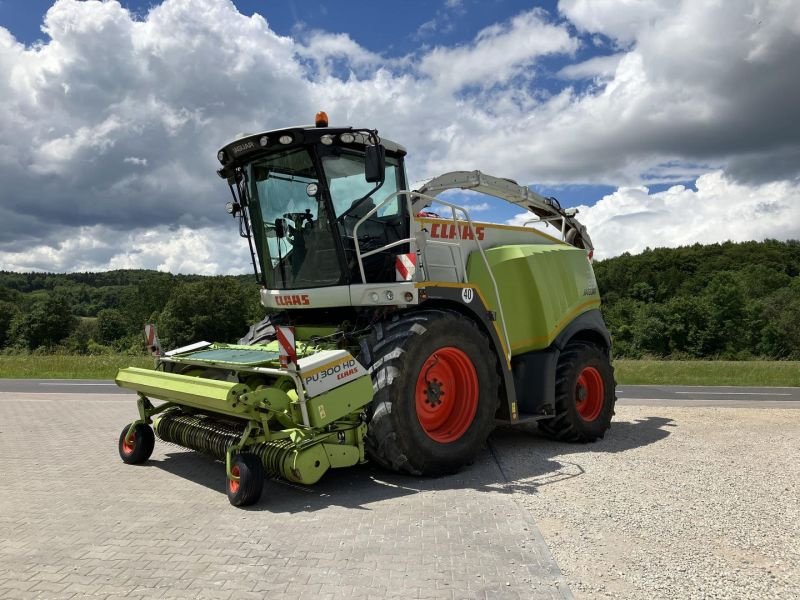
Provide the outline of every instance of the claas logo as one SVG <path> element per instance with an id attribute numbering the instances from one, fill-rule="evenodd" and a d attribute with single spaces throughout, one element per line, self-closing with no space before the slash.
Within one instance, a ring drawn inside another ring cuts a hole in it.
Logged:
<path id="1" fill-rule="evenodd" d="M 476 238 L 479 240 L 484 240 L 484 227 L 480 226 L 474 228 L 474 236 L 471 228 L 467 225 L 462 225 L 457 229 L 455 224 L 439 223 L 432 223 L 430 230 L 430 237 L 440 239 L 456 239 L 460 236 L 461 240 L 472 240 Z"/>
<path id="2" fill-rule="evenodd" d="M 308 295 L 304 294 L 302 295 L 279 295 L 275 297 L 277 305 L 286 306 L 293 306 L 310 305 L 310 299 Z"/>

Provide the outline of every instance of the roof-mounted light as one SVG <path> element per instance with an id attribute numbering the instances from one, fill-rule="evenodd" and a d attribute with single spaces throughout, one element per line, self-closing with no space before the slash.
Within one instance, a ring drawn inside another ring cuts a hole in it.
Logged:
<path id="1" fill-rule="evenodd" d="M 220 150 L 217 155 L 218 160 L 220 163 L 224 163 L 225 155 L 224 151 Z"/>
<path id="2" fill-rule="evenodd" d="M 331 135 L 324 135 L 320 138 L 320 142 L 324 145 L 331 145 L 333 142 L 333 136 Z"/>
<path id="3" fill-rule="evenodd" d="M 268 137 L 266 136 L 262 136 L 259 141 L 260 145 L 263 147 L 267 146 L 268 142 Z"/>
<path id="4" fill-rule="evenodd" d="M 319 111 L 315 117 L 315 123 L 316 127 L 328 127 L 329 121 L 327 113 L 323 111 Z"/>
<path id="5" fill-rule="evenodd" d="M 284 135 L 280 136 L 279 141 L 280 143 L 286 145 L 292 143 L 293 139 L 291 135 Z"/>
<path id="6" fill-rule="evenodd" d="M 341 141 L 344 143 L 349 144 L 353 143 L 355 140 L 355 136 L 351 133 L 349 133 L 345 132 L 347 133 L 343 133 L 339 136 Z"/>

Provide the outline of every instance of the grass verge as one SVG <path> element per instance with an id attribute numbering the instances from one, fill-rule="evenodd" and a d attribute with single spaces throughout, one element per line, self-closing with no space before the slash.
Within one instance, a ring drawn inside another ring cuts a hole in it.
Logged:
<path id="1" fill-rule="evenodd" d="M 786 386 L 800 387 L 800 361 L 695 361 L 631 360 L 621 359 L 615 361 L 617 383 L 625 385 L 673 385 Z M 112 379 L 119 368 L 129 366 L 148 368 L 154 364 L 149 356 L 110 355 L 92 356 L 68 355 L 20 355 L 16 356 L 0 356 L 0 378 L 106 379 Z"/>
<path id="2" fill-rule="evenodd" d="M 800 361 L 701 361 L 633 360 L 618 359 L 614 363 L 617 382 L 624 385 L 694 385 L 717 386 L 779 386 L 800 387 Z"/>
<path id="3" fill-rule="evenodd" d="M 0 378 L 80 379 L 113 379 L 119 368 L 131 366 L 146 368 L 153 368 L 153 359 L 148 356 L 131 356 L 118 354 L 108 355 L 91 356 L 79 355 L 24 355 L 0 356 Z"/>

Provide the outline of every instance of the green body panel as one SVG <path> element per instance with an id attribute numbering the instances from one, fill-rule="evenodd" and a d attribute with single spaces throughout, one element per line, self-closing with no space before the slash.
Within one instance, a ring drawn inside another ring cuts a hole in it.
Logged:
<path id="1" fill-rule="evenodd" d="M 585 250 L 562 244 L 497 246 L 484 251 L 498 286 L 512 356 L 548 347 L 562 330 L 581 313 L 599 306 L 600 299 L 594 274 Z M 497 312 L 497 302 L 494 288 L 481 255 L 477 251 L 470 254 L 467 265 L 468 282 L 478 286 L 491 311 Z"/>
<path id="2" fill-rule="evenodd" d="M 360 462 L 359 450 L 356 446 L 341 444 L 322 444 L 327 456 L 329 463 L 332 468 L 338 468 L 352 466 Z"/>
<path id="3" fill-rule="evenodd" d="M 312 484 L 317 482 L 331 466 L 323 444 L 317 444 L 307 448 L 290 451 L 283 457 L 281 468 L 282 475 L 289 481 L 302 484 Z"/>
<path id="4" fill-rule="evenodd" d="M 147 397 L 168 401 L 200 409 L 208 410 L 229 416 L 250 419 L 259 419 L 252 406 L 240 401 L 240 397 L 248 391 L 247 386 L 230 382 L 161 372 L 133 367 L 120 369 L 115 380 L 120 387 L 134 390 Z"/>
<path id="5" fill-rule="evenodd" d="M 322 427 L 358 410 L 371 402 L 373 395 L 373 388 L 372 381 L 369 375 L 365 375 L 349 383 L 307 400 L 307 405 L 310 423 L 312 427 Z"/>

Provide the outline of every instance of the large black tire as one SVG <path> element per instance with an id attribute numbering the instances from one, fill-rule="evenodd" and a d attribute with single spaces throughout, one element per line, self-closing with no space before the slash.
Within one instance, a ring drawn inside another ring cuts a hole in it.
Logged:
<path id="1" fill-rule="evenodd" d="M 126 438 L 130 425 L 125 426 L 120 434 L 118 444 L 118 449 L 121 459 L 127 464 L 141 464 L 148 460 L 154 450 L 155 440 L 155 436 L 151 427 L 143 423 L 136 423 L 130 440 L 126 442 Z"/>
<path id="2" fill-rule="evenodd" d="M 273 322 L 272 316 L 267 316 L 261 321 L 250 327 L 248 331 L 237 343 L 241 345 L 251 345 L 266 344 L 276 339 L 276 334 Z"/>
<path id="3" fill-rule="evenodd" d="M 371 334 L 362 341 L 360 359 L 371 372 L 375 394 L 370 408 L 366 450 L 370 458 L 387 469 L 415 475 L 440 475 L 452 473 L 473 462 L 493 427 L 498 403 L 499 380 L 495 354 L 487 338 L 470 319 L 450 311 L 429 309 L 405 313 L 375 325 Z"/>
<path id="4" fill-rule="evenodd" d="M 264 481 L 264 467 L 259 457 L 251 453 L 241 453 L 233 457 L 231 463 L 231 472 L 240 478 L 236 481 L 226 478 L 226 490 L 229 501 L 234 506 L 240 507 L 252 505 L 258 501 L 262 492 Z"/>
<path id="5" fill-rule="evenodd" d="M 555 407 L 556 417 L 539 422 L 539 430 L 550 438 L 562 441 L 583 443 L 595 441 L 603 437 L 610 426 L 616 400 L 614 373 L 608 353 L 603 349 L 592 343 L 581 341 L 574 341 L 567 344 L 560 356 L 556 372 Z"/>

